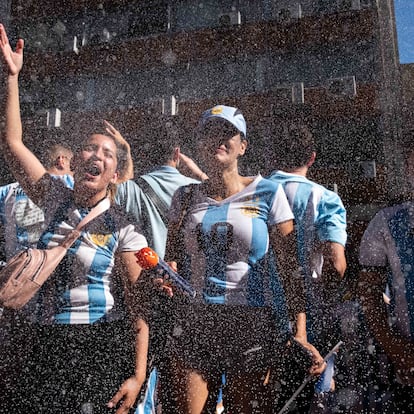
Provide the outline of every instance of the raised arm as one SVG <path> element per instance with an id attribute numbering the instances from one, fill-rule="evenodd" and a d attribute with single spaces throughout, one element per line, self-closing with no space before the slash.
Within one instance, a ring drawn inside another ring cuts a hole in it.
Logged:
<path id="1" fill-rule="evenodd" d="M 203 181 L 208 179 L 208 177 L 200 168 L 195 162 L 194 160 L 181 152 L 180 151 L 179 157 L 180 161 L 179 168 L 180 170 L 183 174 L 198 180 Z"/>
<path id="2" fill-rule="evenodd" d="M 130 156 L 130 147 L 129 143 L 125 140 L 120 132 L 110 123 L 106 120 L 104 120 L 105 128 L 108 134 L 118 143 L 125 146 L 128 150 L 129 158 L 129 160 L 127 164 L 127 169 L 124 175 L 119 182 L 117 183 L 126 181 L 134 178 L 134 171 L 132 159 Z"/>
<path id="3" fill-rule="evenodd" d="M 0 44 L 2 60 L 7 72 L 6 79 L 6 106 L 5 110 L 6 120 L 6 125 L 5 134 L 1 135 L 3 149 L 7 155 L 11 170 L 16 179 L 23 187 L 30 197 L 35 201 L 39 198 L 41 189 L 40 180 L 47 171 L 38 159 L 24 144 L 22 138 L 22 126 L 20 112 L 19 92 L 18 77 L 23 65 L 23 55 L 24 41 L 19 38 L 14 52 L 11 47 L 4 26 L 0 23 Z"/>

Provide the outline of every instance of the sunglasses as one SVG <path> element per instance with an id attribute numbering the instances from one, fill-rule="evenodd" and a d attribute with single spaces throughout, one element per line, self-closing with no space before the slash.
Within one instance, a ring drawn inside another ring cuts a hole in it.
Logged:
<path id="1" fill-rule="evenodd" d="M 213 124 L 211 123 L 202 128 L 199 132 L 202 138 L 231 138 L 236 135 L 240 134 L 239 130 L 233 126 L 229 124 L 219 123 L 221 124 Z"/>

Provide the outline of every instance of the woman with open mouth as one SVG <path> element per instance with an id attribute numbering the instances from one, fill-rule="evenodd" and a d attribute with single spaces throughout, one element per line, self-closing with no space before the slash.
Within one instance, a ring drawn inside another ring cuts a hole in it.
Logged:
<path id="1" fill-rule="evenodd" d="M 23 64 L 23 40 L 19 39 L 14 52 L 10 46 L 4 27 L 0 24 L 0 44 L 7 83 L 6 130 L 2 137 L 7 152 L 11 170 L 31 199 L 44 209 L 47 226 L 37 246 L 47 249 L 58 245 L 96 205 L 109 199 L 108 209 L 87 224 L 54 273 L 40 290 L 36 300 L 36 311 L 32 318 L 37 328 L 37 337 L 33 339 L 33 349 L 20 383 L 15 385 L 16 395 L 10 397 L 9 414 L 26 412 L 70 414 L 84 412 L 102 413 L 115 412 L 119 414 L 128 413 L 134 403 L 145 378 L 146 352 L 137 352 L 138 346 L 147 346 L 147 328 L 130 318 L 125 298 L 141 271 L 133 253 L 147 245 L 145 238 L 126 218 L 121 210 L 112 203 L 117 184 L 131 177 L 132 165 L 129 146 L 112 125 L 101 123 L 99 130 L 88 120 L 88 129 L 78 126 L 85 139 L 77 148 L 73 159 L 74 189 L 69 189 L 46 173 L 44 166 L 25 145 L 22 139 L 22 125 L 20 115 L 18 78 Z M 136 331 L 140 331 L 142 342 L 134 341 Z M 142 355 L 142 361 L 136 360 L 135 355 Z"/>

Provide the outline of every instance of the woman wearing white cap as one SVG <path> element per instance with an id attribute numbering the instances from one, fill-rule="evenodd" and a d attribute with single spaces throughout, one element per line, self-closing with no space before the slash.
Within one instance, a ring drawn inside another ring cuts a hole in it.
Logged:
<path id="1" fill-rule="evenodd" d="M 222 372 L 226 374 L 225 407 L 232 413 L 272 412 L 271 407 L 265 406 L 268 400 L 263 392 L 263 382 L 272 360 L 281 350 L 288 334 L 287 330 L 282 333 L 272 309 L 272 288 L 274 281 L 265 266 L 270 244 L 275 252 L 287 298 L 289 317 L 294 337 L 314 354 L 311 372 L 317 374 L 323 370 L 322 358 L 314 347 L 307 342 L 305 324 L 306 320 L 303 282 L 296 262 L 295 241 L 293 235 L 293 216 L 284 193 L 280 187 L 260 176 L 248 177 L 239 174 L 238 159 L 244 155 L 247 147 L 245 118 L 237 108 L 219 105 L 208 110 L 201 117 L 199 135 L 199 160 L 209 179 L 201 184 L 182 189 L 175 194 L 170 213 L 166 259 L 177 262 L 178 271 L 197 289 L 198 295 L 193 302 L 176 295 L 177 313 L 167 353 L 170 357 L 168 389 L 161 385 L 161 393 L 171 390 L 170 401 L 177 403 L 175 407 L 163 405 L 166 412 L 194 413 L 209 412 L 209 404 L 214 407 L 216 390 L 220 387 Z"/>

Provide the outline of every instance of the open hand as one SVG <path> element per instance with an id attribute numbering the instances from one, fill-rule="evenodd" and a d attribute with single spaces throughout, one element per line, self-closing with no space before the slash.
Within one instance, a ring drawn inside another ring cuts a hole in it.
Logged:
<path id="1" fill-rule="evenodd" d="M 106 132 L 114 139 L 116 143 L 123 145 L 127 150 L 128 154 L 127 167 L 127 171 L 123 175 L 119 181 L 122 182 L 133 178 L 134 176 L 133 164 L 132 159 L 130 153 L 130 147 L 129 143 L 125 140 L 120 132 L 110 123 L 106 120 L 104 120 L 105 128 Z"/>
<path id="2" fill-rule="evenodd" d="M 23 39 L 18 39 L 14 53 L 10 45 L 5 28 L 1 23 L 0 26 L 0 47 L 2 52 L 3 58 L 8 67 L 8 71 L 10 75 L 18 75 L 23 65 L 23 55 L 24 43 Z"/>
<path id="3" fill-rule="evenodd" d="M 132 408 L 133 408 L 139 392 L 143 384 L 143 381 L 141 381 L 136 377 L 134 376 L 129 378 L 123 383 L 118 391 L 107 404 L 108 408 L 114 408 L 118 406 L 115 414 L 128 414 Z"/>

